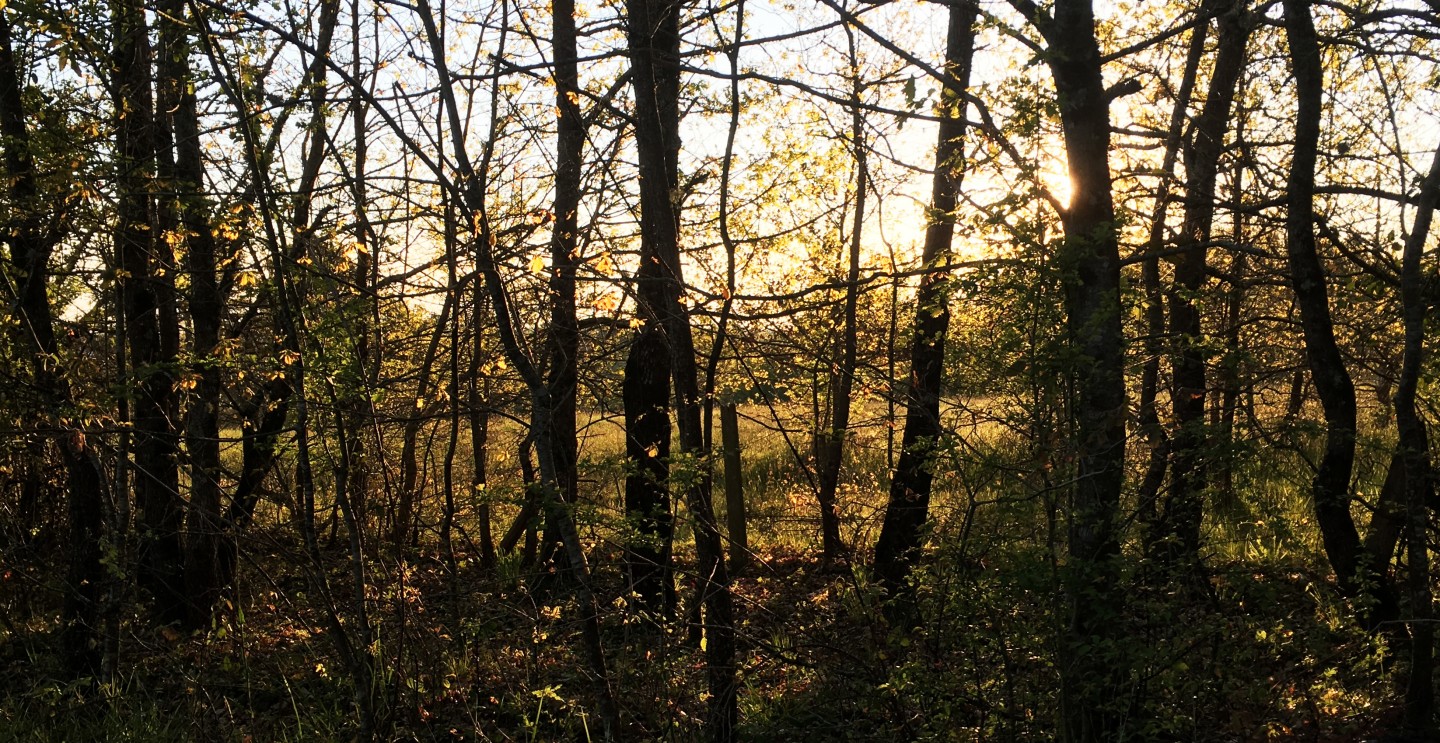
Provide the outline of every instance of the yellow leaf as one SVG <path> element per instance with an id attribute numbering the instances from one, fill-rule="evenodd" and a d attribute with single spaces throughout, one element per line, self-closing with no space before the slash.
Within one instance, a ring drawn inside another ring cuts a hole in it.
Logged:
<path id="1" fill-rule="evenodd" d="M 529 265 L 530 269 L 533 273 L 540 274 L 544 272 L 545 264 L 543 257 L 538 254 L 532 258 Z"/>

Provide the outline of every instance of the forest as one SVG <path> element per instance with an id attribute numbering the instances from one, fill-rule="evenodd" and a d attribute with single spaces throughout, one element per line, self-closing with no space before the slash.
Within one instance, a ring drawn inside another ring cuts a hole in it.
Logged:
<path id="1" fill-rule="evenodd" d="M 1440 417 L 1440 363 L 1427 355 L 1440 284 L 1431 220 L 1440 196 L 1440 1 L 1421 0 L 0 0 L 0 741 L 1424 741 L 1437 739 L 1433 550 L 1440 538 L 1427 425 Z"/>

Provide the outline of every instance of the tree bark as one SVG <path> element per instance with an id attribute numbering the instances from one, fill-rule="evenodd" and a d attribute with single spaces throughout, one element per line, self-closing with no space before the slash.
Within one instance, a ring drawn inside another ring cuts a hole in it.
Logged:
<path id="1" fill-rule="evenodd" d="M 680 450 L 693 458 L 698 469 L 686 491 L 687 506 L 695 522 L 699 600 L 705 607 L 706 661 L 710 699 L 706 727 L 712 741 L 733 741 L 738 719 L 733 600 L 723 554 L 721 536 L 711 500 L 712 481 L 702 424 L 702 409 L 694 344 L 688 312 L 681 302 L 684 284 L 679 247 L 678 161 L 679 147 L 679 4 L 673 0 L 627 0 L 626 9 L 633 86 L 635 93 L 635 132 L 638 156 L 641 211 L 641 264 L 659 268 L 655 281 L 641 281 L 638 292 L 643 314 L 661 331 L 670 356 Z"/>
<path id="2" fill-rule="evenodd" d="M 1321 55 L 1307 0 L 1284 0 L 1285 21 L 1298 100 L 1294 147 L 1288 180 L 1287 251 L 1291 283 L 1299 310 L 1306 354 L 1315 388 L 1324 410 L 1326 432 L 1324 452 L 1313 481 L 1313 504 L 1324 547 L 1343 593 L 1353 595 L 1360 587 L 1360 540 L 1350 510 L 1350 483 L 1355 455 L 1356 405 L 1354 388 L 1335 337 L 1329 305 L 1325 271 L 1316 248 L 1313 205 L 1318 136 L 1322 114 L 1323 78 Z"/>
<path id="3" fill-rule="evenodd" d="M 174 356 L 165 352 L 160 319 L 168 274 L 161 258 L 162 244 L 170 235 L 161 234 L 155 206 L 156 126 L 152 88 L 152 57 L 144 7 L 129 0 L 114 5 L 116 84 L 117 214 L 116 243 L 119 256 L 122 305 L 127 338 L 134 435 L 134 497 L 138 522 L 138 584 L 149 592 L 157 617 L 167 623 L 184 619 L 187 602 L 184 589 L 182 536 L 184 506 L 178 491 L 178 454 L 174 390 Z"/>
<path id="4" fill-rule="evenodd" d="M 1440 150 L 1436 151 L 1419 193 L 1416 218 L 1404 245 L 1400 283 L 1404 332 L 1404 348 L 1401 372 L 1397 381 L 1394 406 L 1398 432 L 1397 448 L 1402 456 L 1405 476 L 1408 624 L 1411 636 L 1410 665 L 1405 698 L 1405 725 L 1409 733 L 1427 737 L 1434 728 L 1434 636 L 1428 546 L 1428 529 L 1430 514 L 1427 502 L 1431 472 L 1427 433 L 1417 405 L 1417 389 L 1424 359 L 1425 327 L 1428 304 L 1425 294 L 1425 278 L 1421 263 L 1435 208 L 1440 200 Z"/>
<path id="5" fill-rule="evenodd" d="M 585 125 L 579 104 L 581 92 L 579 84 L 574 0 L 559 0 L 552 4 L 552 36 L 557 122 L 557 149 L 555 175 L 554 223 L 550 248 L 551 268 L 550 283 L 551 317 L 549 344 L 550 366 L 547 382 L 554 406 L 552 431 L 561 493 L 567 502 L 574 502 L 577 495 L 577 404 L 580 339 L 576 307 L 576 269 Z"/>
<path id="6" fill-rule="evenodd" d="M 1136 422 L 1150 449 L 1146 471 L 1139 486 L 1137 510 L 1141 523 L 1154 531 L 1159 515 L 1159 498 L 1169 466 L 1170 438 L 1158 415 L 1158 402 L 1161 365 L 1166 328 L 1166 316 L 1159 255 L 1164 248 L 1167 213 L 1172 201 L 1174 171 L 1184 136 L 1184 129 L 1201 60 L 1205 53 L 1209 23 L 1199 23 L 1192 32 L 1185 64 L 1171 114 L 1146 250 L 1148 254 L 1142 264 L 1142 283 L 1145 294 L 1146 333 L 1144 337 L 1142 370 Z"/>
<path id="7" fill-rule="evenodd" d="M 185 552 L 185 592 L 187 596 L 187 623 L 193 627 L 207 627 L 224 587 L 221 552 L 223 534 L 219 416 L 223 391 L 219 361 L 215 355 L 221 341 L 223 302 L 217 267 L 217 246 L 209 212 L 211 206 L 204 193 L 205 183 L 194 82 L 190 67 L 185 3 L 167 0 L 164 12 L 159 14 L 161 49 L 157 62 L 162 84 L 161 115 L 168 119 L 174 153 L 173 183 L 168 189 L 185 239 L 192 360 L 188 372 L 193 381 L 185 417 L 185 445 L 189 463 L 190 507 L 187 520 Z"/>
<path id="8" fill-rule="evenodd" d="M 1169 294 L 1170 329 L 1174 341 L 1171 398 L 1176 429 L 1171 439 L 1172 479 L 1158 527 L 1151 536 L 1151 552 L 1167 569 L 1192 571 L 1194 576 L 1200 576 L 1200 531 L 1204 508 L 1203 495 L 1206 484 L 1208 434 L 1205 424 L 1207 384 L 1207 350 L 1198 302 L 1207 278 L 1209 240 L 1215 211 L 1216 179 L 1235 92 L 1246 61 L 1246 48 L 1251 27 L 1245 2 L 1226 0 L 1209 7 L 1218 19 L 1217 47 L 1208 96 L 1195 122 L 1186 149 L 1186 193 L 1184 214 L 1174 264 L 1174 284 Z"/>
<path id="9" fill-rule="evenodd" d="M 747 531 L 747 517 L 743 490 L 742 461 L 737 409 L 733 402 L 721 405 L 722 448 L 724 464 L 724 478 L 729 546 L 729 569 L 732 574 L 738 574 L 747 564 L 750 558 Z"/>
<path id="10" fill-rule="evenodd" d="M 469 415 L 472 456 L 471 492 L 478 498 L 476 518 L 478 522 L 482 567 L 489 571 L 497 565 L 496 547 L 492 531 L 492 515 L 488 487 L 488 465 L 490 416 L 488 382 L 482 387 L 480 380 L 480 362 L 485 350 L 481 320 L 486 306 L 483 283 L 476 280 L 474 303 L 472 336 L 473 343 L 468 378 Z"/>
<path id="11" fill-rule="evenodd" d="M 874 573 L 888 595 L 895 598 L 908 597 L 908 578 L 917 562 L 924 537 L 934 473 L 934 462 L 942 432 L 940 424 L 940 398 L 943 386 L 945 347 L 949 326 L 951 248 L 955 226 L 955 209 L 964 173 L 965 101 L 971 73 L 978 6 L 968 1 L 950 6 L 941 110 L 930 213 L 921 258 L 923 272 L 916 298 L 914 329 L 910 350 L 909 384 L 905 400 L 906 414 L 899 461 L 892 476 L 882 528 L 875 547 Z"/>
<path id="12" fill-rule="evenodd" d="M 1124 373 L 1125 344 L 1121 326 L 1120 261 L 1108 155 L 1110 140 L 1108 104 L 1091 0 L 1056 0 L 1053 19 L 1025 0 L 1011 2 L 1035 24 L 1049 45 L 1048 64 L 1054 78 L 1073 197 L 1060 214 L 1066 237 L 1054 259 L 1062 271 L 1069 344 L 1076 356 L 1070 375 L 1073 392 L 1075 483 L 1070 494 L 1068 587 L 1071 612 L 1062 645 L 1061 676 L 1062 734 L 1068 741 L 1110 741 L 1117 737 L 1123 718 L 1115 704 L 1126 673 L 1124 660 L 1115 658 L 1115 622 L 1121 612 L 1116 517 L 1124 476 L 1127 407 Z"/>
<path id="13" fill-rule="evenodd" d="M 623 396 L 628 467 L 625 482 L 625 510 L 632 533 L 627 538 L 626 557 L 629 585 L 643 607 L 649 611 L 671 614 L 675 607 L 675 591 L 671 559 L 673 540 L 673 517 L 668 489 L 671 430 L 669 404 L 671 364 L 662 333 L 651 326 L 638 334 L 632 342 L 623 380 Z"/>

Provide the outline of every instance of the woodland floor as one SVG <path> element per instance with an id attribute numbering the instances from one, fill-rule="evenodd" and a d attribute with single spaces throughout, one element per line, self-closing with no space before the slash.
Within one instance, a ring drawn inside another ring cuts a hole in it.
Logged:
<path id="1" fill-rule="evenodd" d="M 953 582 L 932 586 L 925 625 L 915 633 L 890 635 L 866 591 L 848 569 L 826 569 L 805 553 L 777 548 L 762 552 L 735 584 L 741 622 L 743 740 L 1045 740 L 1053 737 L 1055 672 L 1047 658 L 1044 631 L 1054 601 L 1008 577 L 1002 560 L 956 569 Z M 354 734 L 347 677 L 336 661 L 289 553 L 252 554 L 239 612 L 207 633 L 187 635 L 132 620 L 119 652 L 125 667 L 105 700 L 58 681 L 43 615 L 9 617 L 0 652 L 0 740 L 265 741 L 350 740 Z M 1134 682 L 1138 739 L 1224 741 L 1234 740 L 1362 741 L 1392 726 L 1399 694 L 1386 642 L 1349 629 L 1324 580 L 1301 569 L 1279 570 L 1212 565 L 1214 597 L 1178 603 L 1173 596 L 1138 597 L 1130 624 L 1139 653 Z M 387 595 L 374 596 L 390 695 L 387 739 L 429 741 L 592 740 L 589 684 L 574 653 L 579 634 L 561 589 L 548 601 L 537 600 L 512 568 L 487 575 L 468 562 L 452 577 L 433 555 L 418 559 Z M 605 615 L 605 640 L 630 740 L 697 740 L 704 687 L 701 651 L 686 639 L 682 622 L 660 626 L 622 610 L 618 598 Z M 618 553 L 594 550 L 602 596 L 619 596 Z M 9 598 L 26 578 L 7 572 Z M 335 550 L 335 578 L 344 571 L 343 554 Z M 1170 616 L 1146 616 L 1147 605 Z"/>

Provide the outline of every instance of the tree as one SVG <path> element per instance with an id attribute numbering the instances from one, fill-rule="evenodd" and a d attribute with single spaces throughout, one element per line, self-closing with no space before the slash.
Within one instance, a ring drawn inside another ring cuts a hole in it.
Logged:
<path id="1" fill-rule="evenodd" d="M 145 10 L 139 3 L 129 2 L 115 5 L 115 41 L 118 220 L 116 239 L 119 264 L 118 280 L 126 338 L 130 380 L 134 398 L 130 407 L 134 429 L 134 468 L 132 476 L 138 524 L 138 582 L 151 593 L 158 616 L 167 622 L 183 619 L 187 602 L 184 590 L 182 530 L 184 512 L 178 484 L 178 440 L 174 424 L 178 419 L 173 370 L 175 365 L 174 322 L 165 330 L 162 318 L 173 317 L 173 254 L 167 241 L 174 235 L 172 220 L 160 223 L 154 198 L 157 156 L 156 131 L 152 84 L 152 56 Z"/>
<path id="2" fill-rule="evenodd" d="M 681 301 L 685 288 L 681 264 L 678 203 L 679 105 L 679 3 L 662 0 L 627 0 L 626 9 L 632 84 L 635 94 L 634 127 L 640 179 L 641 270 L 637 293 L 644 323 L 660 335 L 668 354 L 674 394 L 680 452 L 692 458 L 698 468 L 685 491 L 687 506 L 695 522 L 698 580 L 698 602 L 705 606 L 704 623 L 707 673 L 710 699 L 706 724 L 712 741 L 733 741 L 738 717 L 733 603 L 720 534 L 712 503 L 712 483 L 704 432 L 695 347 L 688 313 Z"/>
<path id="3" fill-rule="evenodd" d="M 1359 536 L 1350 512 L 1350 480 L 1353 466 L 1356 430 L 1356 406 L 1354 386 L 1336 342 L 1324 269 L 1317 254 L 1314 226 L 1315 173 L 1323 90 L 1322 63 L 1309 3 L 1300 0 L 1288 0 L 1284 3 L 1286 27 L 1297 94 L 1297 106 L 1294 150 L 1289 172 L 1286 235 L 1290 280 L 1298 305 L 1311 377 L 1325 412 L 1326 432 L 1324 452 L 1313 482 L 1314 509 L 1327 554 L 1343 591 L 1353 594 L 1360 586 L 1361 548 Z"/>
<path id="4" fill-rule="evenodd" d="M 1404 336 L 1404 348 L 1401 372 L 1396 384 L 1395 414 L 1399 437 L 1397 448 L 1403 461 L 1405 484 L 1407 571 L 1406 587 L 1411 625 L 1410 669 L 1406 687 L 1405 724 L 1414 734 L 1429 735 L 1434 728 L 1434 717 L 1432 593 L 1427 529 L 1430 523 L 1429 484 L 1432 475 L 1427 430 L 1417 407 L 1417 390 L 1426 337 L 1426 299 L 1421 264 L 1422 253 L 1429 236 L 1434 212 L 1440 201 L 1440 151 L 1437 151 L 1417 195 L 1417 213 L 1404 245 L 1400 282 Z"/>
<path id="5" fill-rule="evenodd" d="M 929 217 L 921 260 L 924 271 L 915 301 L 915 320 L 910 352 L 910 367 L 900 459 L 892 477 L 883 525 L 875 549 L 875 573 L 890 596 L 901 597 L 919 554 L 934 476 L 936 451 L 942 441 L 940 407 L 951 298 L 948 281 L 957 202 L 964 174 L 965 99 L 971 73 L 978 6 L 967 2 L 951 5 L 946 42 L 945 73 L 941 98 L 941 112 Z"/>
<path id="6" fill-rule="evenodd" d="M 1229 124 L 1231 105 L 1244 64 L 1251 23 L 1246 3 L 1224 3 L 1202 7 L 1202 15 L 1215 14 L 1219 27 L 1216 56 L 1206 101 L 1192 128 L 1185 151 L 1186 178 L 1184 215 L 1174 263 L 1174 285 L 1169 293 L 1170 329 L 1174 337 L 1172 404 L 1175 429 L 1170 445 L 1172 481 L 1156 531 L 1152 536 L 1152 551 L 1173 570 L 1187 564 L 1198 571 L 1200 556 L 1200 528 L 1204 510 L 1202 496 L 1208 480 L 1206 454 L 1210 441 L 1205 419 L 1207 395 L 1207 345 L 1197 301 L 1207 280 L 1207 245 L 1210 240 L 1215 211 L 1217 174 Z"/>
<path id="7" fill-rule="evenodd" d="M 1120 606 L 1116 517 L 1123 480 L 1126 431 L 1126 399 L 1117 230 L 1111 190 L 1109 105 L 1112 97 L 1104 86 L 1092 4 L 1087 0 L 1057 0 L 1051 15 L 1026 0 L 1011 1 L 1048 43 L 1047 63 L 1054 80 L 1073 197 L 1059 212 L 1066 237 L 1055 259 L 1063 271 L 1068 341 L 1076 356 L 1072 363 L 1075 469 L 1068 533 L 1071 606 L 1061 657 L 1063 737 L 1069 741 L 1112 740 L 1119 731 L 1120 717 L 1113 698 L 1123 671 L 1108 655 L 1114 618 Z"/>

